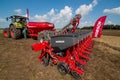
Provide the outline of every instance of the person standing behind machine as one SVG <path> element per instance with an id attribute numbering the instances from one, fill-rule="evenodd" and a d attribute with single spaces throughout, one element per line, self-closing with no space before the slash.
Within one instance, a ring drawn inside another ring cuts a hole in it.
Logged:
<path id="1" fill-rule="evenodd" d="M 26 25 L 27 23 L 25 19 L 21 18 L 19 22 L 23 25 L 22 33 L 25 39 L 27 38 L 27 32 Z"/>

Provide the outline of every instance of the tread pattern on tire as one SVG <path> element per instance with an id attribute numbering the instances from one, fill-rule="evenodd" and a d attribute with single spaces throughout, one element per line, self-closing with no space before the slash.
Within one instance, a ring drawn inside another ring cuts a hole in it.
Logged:
<path id="1" fill-rule="evenodd" d="M 76 79 L 77 79 L 77 80 L 81 78 L 81 77 L 77 72 L 73 71 L 71 71 L 71 75 Z"/>
<path id="2" fill-rule="evenodd" d="M 63 62 L 62 62 L 58 64 L 57 67 L 58 71 L 63 75 L 67 75 L 65 74 L 69 73 L 69 69 L 67 64 Z M 63 70 L 64 67 L 64 72 Z M 62 69 L 61 70 L 61 68 L 62 68 Z"/>
<path id="3" fill-rule="evenodd" d="M 44 66 L 48 66 L 49 64 L 50 59 L 50 55 L 48 54 L 47 54 L 41 59 L 43 60 L 43 64 Z"/>
<path id="4" fill-rule="evenodd" d="M 21 29 L 17 29 L 14 25 L 10 25 L 10 29 L 13 29 L 14 31 L 14 36 L 10 36 L 14 39 L 19 39 L 21 36 Z"/>

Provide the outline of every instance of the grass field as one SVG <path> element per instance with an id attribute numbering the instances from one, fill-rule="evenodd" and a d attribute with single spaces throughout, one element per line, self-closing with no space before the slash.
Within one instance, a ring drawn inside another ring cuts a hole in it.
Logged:
<path id="1" fill-rule="evenodd" d="M 69 75 L 64 76 L 60 74 L 57 70 L 56 66 L 51 66 L 45 67 L 39 63 L 37 57 L 39 54 L 39 52 L 36 53 L 31 50 L 31 44 L 37 42 L 36 40 L 31 39 L 27 39 L 15 40 L 8 38 L 4 38 L 2 34 L 0 34 L 0 80 L 74 80 L 74 78 L 73 78 Z M 120 80 L 120 30 L 110 30 L 108 31 L 103 31 L 103 33 L 102 37 L 98 39 L 94 39 L 95 42 L 94 45 L 92 52 L 90 55 L 90 59 L 87 66 L 85 66 L 85 73 L 80 80 Z"/>
<path id="2" fill-rule="evenodd" d="M 1 35 L 3 32 L 3 30 L 0 30 Z"/>

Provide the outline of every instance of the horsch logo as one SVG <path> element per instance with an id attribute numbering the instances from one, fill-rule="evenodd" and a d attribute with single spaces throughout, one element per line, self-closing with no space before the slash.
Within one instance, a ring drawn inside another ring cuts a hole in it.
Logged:
<path id="1" fill-rule="evenodd" d="M 97 37 L 100 30 L 100 28 L 102 24 L 102 23 L 103 22 L 99 21 L 96 28 L 95 37 Z"/>
<path id="2" fill-rule="evenodd" d="M 55 43 L 65 43 L 65 41 L 63 40 L 59 40 L 55 41 Z"/>

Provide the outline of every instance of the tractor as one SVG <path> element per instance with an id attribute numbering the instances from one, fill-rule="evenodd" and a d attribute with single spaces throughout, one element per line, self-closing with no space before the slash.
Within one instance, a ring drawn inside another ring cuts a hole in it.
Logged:
<path id="1" fill-rule="evenodd" d="M 25 38 L 30 37 L 35 38 L 33 39 L 37 38 L 39 32 L 43 30 L 54 30 L 54 24 L 49 22 L 29 22 L 29 18 L 27 17 L 17 15 L 13 15 L 11 16 L 6 18 L 7 22 L 9 20 L 11 20 L 11 22 L 9 26 L 9 28 L 5 28 L 3 32 L 4 36 L 8 38 L 10 38 L 10 37 L 14 39 L 19 39 L 23 37 Z"/>
<path id="2" fill-rule="evenodd" d="M 11 16 L 6 18 L 7 22 L 9 20 L 11 20 L 11 22 L 9 26 L 9 28 L 5 28 L 4 31 L 4 36 L 10 38 L 11 37 L 15 39 L 17 39 L 21 37 L 22 31 L 26 26 L 28 18 L 26 17 L 15 15 Z"/>

